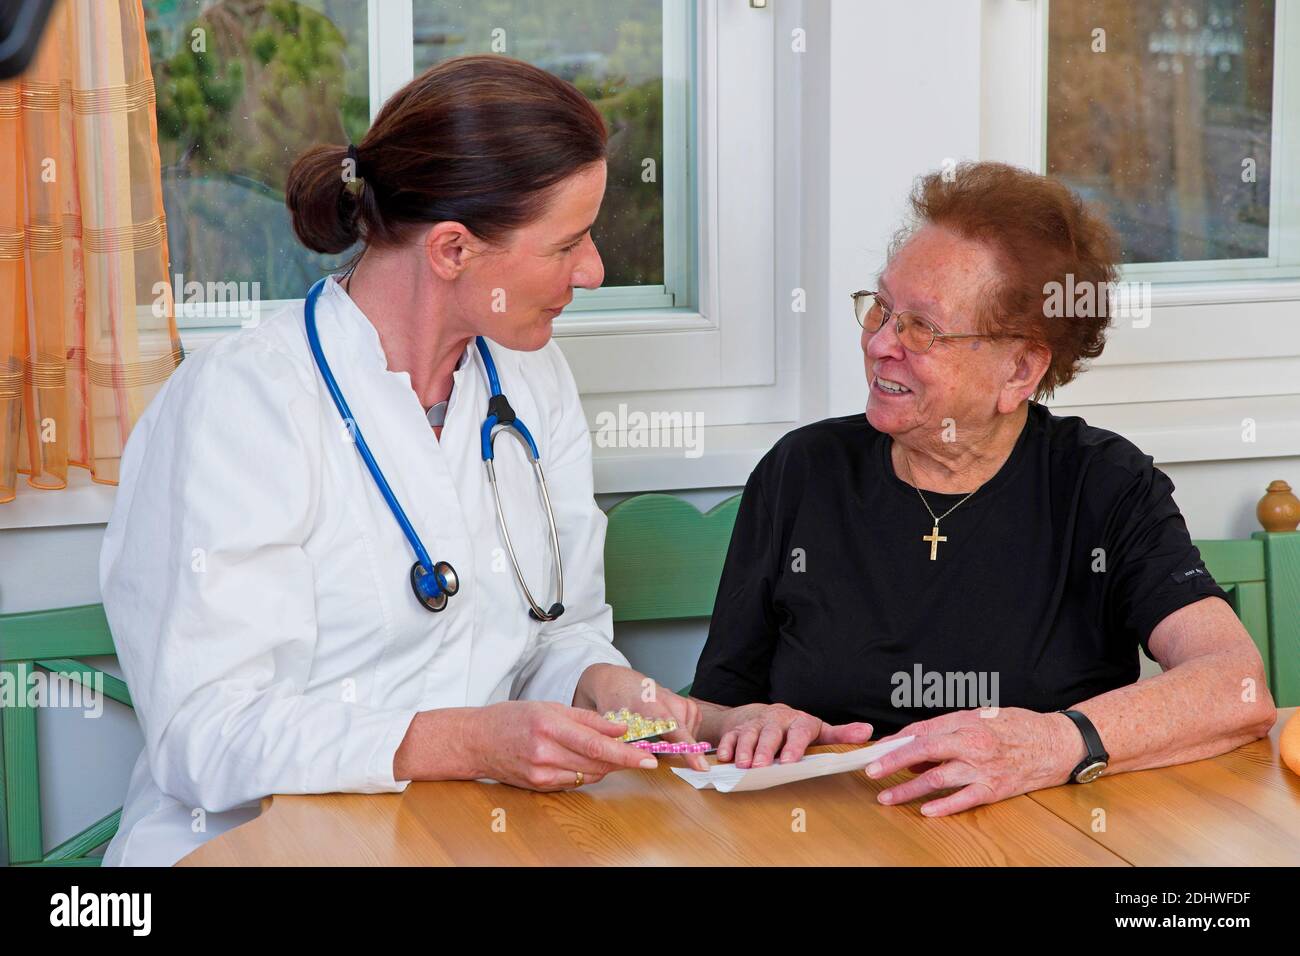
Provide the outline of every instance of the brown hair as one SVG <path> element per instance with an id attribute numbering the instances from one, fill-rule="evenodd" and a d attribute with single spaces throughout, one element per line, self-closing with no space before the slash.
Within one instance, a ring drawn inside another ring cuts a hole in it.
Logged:
<path id="1" fill-rule="evenodd" d="M 486 241 L 493 242 L 542 215 L 554 186 L 583 167 L 606 158 L 607 129 L 598 111 L 574 86 L 526 62 L 502 56 L 478 55 L 444 60 L 419 75 L 388 99 L 353 154 L 344 146 L 318 144 L 299 156 L 289 173 L 285 194 L 295 233 L 305 246 L 320 253 L 339 253 L 361 239 L 368 245 L 390 246 L 402 243 L 418 225 L 454 219 Z M 345 174 L 348 156 L 354 156 L 357 182 L 349 187 Z"/>
<path id="2" fill-rule="evenodd" d="M 920 225 L 931 224 L 950 229 L 965 238 L 982 242 L 994 251 L 1000 274 L 991 280 L 976 321 L 979 331 L 1020 335 L 1052 351 L 1051 361 L 1033 396 L 1046 397 L 1078 375 L 1085 361 L 1102 354 L 1110 315 L 1104 294 L 1118 278 L 1118 240 L 1102 214 L 1088 208 L 1080 198 L 1060 181 L 998 162 L 964 162 L 948 173 L 933 173 L 919 179 L 909 200 L 916 221 L 902 230 L 891 246 L 891 256 Z M 1095 316 L 1048 318 L 1045 306 L 1049 282 L 1067 288 L 1067 276 L 1073 276 L 1074 289 L 1091 283 L 1100 296 Z"/>

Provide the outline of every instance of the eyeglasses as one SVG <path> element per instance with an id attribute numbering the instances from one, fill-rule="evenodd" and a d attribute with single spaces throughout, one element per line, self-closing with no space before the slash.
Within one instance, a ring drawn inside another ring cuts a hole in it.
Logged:
<path id="1" fill-rule="evenodd" d="M 881 299 L 879 293 L 872 291 L 860 290 L 850 294 L 853 300 L 855 317 L 859 325 L 872 334 L 876 333 L 892 318 L 895 324 L 895 331 L 904 348 L 915 353 L 926 353 L 937 339 L 977 338 L 1023 338 L 1023 336 L 980 333 L 952 333 L 939 331 L 929 320 L 917 313 L 909 311 L 895 312 Z"/>

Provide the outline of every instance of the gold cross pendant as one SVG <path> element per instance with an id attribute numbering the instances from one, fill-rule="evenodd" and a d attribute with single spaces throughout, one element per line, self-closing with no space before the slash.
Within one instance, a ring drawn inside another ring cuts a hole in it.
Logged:
<path id="1" fill-rule="evenodd" d="M 948 540 L 946 536 L 939 536 L 939 528 L 936 523 L 930 535 L 922 536 L 922 540 L 930 543 L 930 560 L 933 561 L 937 559 L 937 547 L 939 542 L 945 542 Z"/>

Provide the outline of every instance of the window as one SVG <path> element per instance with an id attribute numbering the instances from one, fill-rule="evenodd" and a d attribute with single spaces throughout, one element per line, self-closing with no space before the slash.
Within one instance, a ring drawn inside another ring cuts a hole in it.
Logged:
<path id="1" fill-rule="evenodd" d="M 1286 177 L 1294 177 L 1300 158 L 1283 140 L 1284 126 L 1296 120 L 1274 106 L 1288 101 L 1276 88 L 1281 75 L 1274 60 L 1300 52 L 1276 44 L 1279 10 L 1275 0 L 1176 0 L 1137 4 L 1115 0 L 1077 0 L 1048 7 L 1046 170 L 1106 209 L 1120 236 L 1130 278 L 1220 278 L 1300 274 L 1300 247 L 1295 242 L 1300 210 L 1286 200 Z"/>
<path id="2" fill-rule="evenodd" d="M 288 169 L 296 153 L 317 142 L 359 142 L 384 98 L 416 73 L 446 58 L 472 53 L 508 52 L 572 81 L 599 107 L 611 130 L 609 187 L 594 234 L 606 264 L 606 282 L 598 291 L 579 290 L 566 316 L 598 310 L 693 308 L 695 300 L 690 116 L 693 30 L 685 0 L 552 0 L 543 6 L 523 0 L 415 0 L 410 5 L 346 0 L 223 0 L 148 0 L 150 48 L 154 67 L 164 192 L 181 328 L 238 324 L 237 309 L 220 316 L 209 304 L 186 310 L 183 292 L 188 281 L 242 284 L 268 302 L 299 298 L 314 279 L 351 256 L 317 256 L 296 243 L 282 198 Z M 410 69 L 369 69 L 395 47 L 410 51 Z"/>
<path id="3" fill-rule="evenodd" d="M 290 163 L 299 152 L 316 142 L 344 142 L 362 137 L 371 117 L 366 6 L 352 0 L 270 1 L 146 0 L 147 31 L 154 76 L 164 204 L 180 328 L 240 324 L 239 308 L 214 308 L 213 302 L 187 311 L 184 294 L 186 283 L 233 283 L 264 301 L 299 298 L 314 280 L 349 257 L 320 257 L 301 246 L 294 236 L 282 195 Z"/>
<path id="4" fill-rule="evenodd" d="M 599 108 L 611 131 L 608 186 L 601 215 L 592 234 L 606 264 L 605 284 L 597 291 L 578 290 L 571 312 L 601 308 L 663 308 L 693 304 L 689 265 L 691 245 L 687 221 L 691 184 L 689 127 L 691 31 L 685 16 L 687 5 L 647 3 L 642 0 L 561 0 L 540 4 L 530 0 L 413 0 L 414 71 L 418 73 L 441 60 L 466 54 L 507 52 L 572 82 Z"/>
<path id="5" fill-rule="evenodd" d="M 796 322 L 779 320 L 801 299 L 798 234 L 777 235 L 778 200 L 784 221 L 798 222 L 798 164 L 785 161 L 778 189 L 778 123 L 797 144 L 801 7 L 763 8 L 689 0 L 380 0 L 144 0 L 150 19 L 164 169 L 164 195 L 172 237 L 178 324 L 190 349 L 248 322 L 243 311 L 185 304 L 184 283 L 259 283 L 261 311 L 301 298 L 313 280 L 349 256 L 315 257 L 296 244 L 283 203 L 284 176 L 293 157 L 310 143 L 359 141 L 382 102 L 420 70 L 448 56 L 493 51 L 531 61 L 572 81 L 602 110 L 612 128 L 609 184 L 594 234 L 606 264 L 606 285 L 579 293 L 554 327 L 583 396 L 589 424 L 629 403 L 637 412 L 694 413 L 712 427 L 791 422 L 799 405 Z"/>
<path id="6" fill-rule="evenodd" d="M 1300 258 L 1300 12 L 1290 0 L 1171 0 L 1138 4 L 1107 0 L 1028 0 L 1014 3 L 986 2 L 981 9 L 980 156 L 1053 173 L 1105 208 L 1121 235 L 1125 280 L 1146 285 L 1146 315 L 1113 319 L 1105 350 L 1088 373 L 1060 391 L 1051 405 L 1131 437 L 1165 462 L 1293 455 L 1300 430 Z"/>

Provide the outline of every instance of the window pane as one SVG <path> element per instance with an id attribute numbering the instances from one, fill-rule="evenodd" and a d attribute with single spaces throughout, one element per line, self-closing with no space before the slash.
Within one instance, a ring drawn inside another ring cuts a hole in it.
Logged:
<path id="1" fill-rule="evenodd" d="M 473 53 L 502 53 L 533 63 L 575 84 L 600 109 L 611 131 L 607 192 L 593 235 L 605 263 L 605 286 L 659 285 L 665 283 L 663 170 L 664 156 L 663 9 L 653 0 L 422 0 L 414 0 L 414 65 L 417 73 L 446 58 Z"/>
<path id="2" fill-rule="evenodd" d="M 1125 263 L 1263 258 L 1268 256 L 1273 119 L 1274 0 L 1187 0 L 1135 3 L 1130 0 L 1071 0 L 1049 4 L 1047 170 L 1108 210 L 1121 236 Z"/>
<path id="3" fill-rule="evenodd" d="M 367 5 L 356 0 L 145 0 L 149 44 L 155 80 L 163 188 L 173 272 L 182 282 L 257 282 L 260 300 L 302 297 L 311 282 L 349 256 L 326 257 L 309 252 L 296 241 L 284 203 L 284 185 L 294 157 L 311 144 L 359 141 L 369 124 Z"/>

